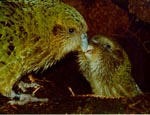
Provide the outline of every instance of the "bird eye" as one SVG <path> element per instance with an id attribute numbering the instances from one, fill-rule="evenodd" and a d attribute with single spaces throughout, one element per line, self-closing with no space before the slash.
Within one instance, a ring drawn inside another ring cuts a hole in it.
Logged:
<path id="1" fill-rule="evenodd" d="M 69 28 L 68 32 L 69 30 L 69 33 L 74 33 L 75 31 L 75 29 L 73 28 Z"/>
<path id="2" fill-rule="evenodd" d="M 105 44 L 104 47 L 107 49 L 111 49 L 111 46 L 109 44 Z"/>

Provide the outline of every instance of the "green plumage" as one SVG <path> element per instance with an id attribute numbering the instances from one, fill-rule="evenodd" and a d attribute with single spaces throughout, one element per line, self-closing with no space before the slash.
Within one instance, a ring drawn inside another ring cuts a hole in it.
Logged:
<path id="1" fill-rule="evenodd" d="M 58 1 L 49 0 L 45 1 L 39 0 L 5 0 L 0 2 L 0 93 L 5 96 L 12 97 L 12 88 L 15 83 L 21 78 L 21 76 L 32 71 L 37 71 L 41 68 L 46 69 L 54 64 L 59 60 L 64 57 L 68 53 L 80 49 L 83 34 L 86 34 L 87 28 L 86 23 L 80 13 L 72 7 Z M 73 30 L 73 32 L 69 30 Z"/>

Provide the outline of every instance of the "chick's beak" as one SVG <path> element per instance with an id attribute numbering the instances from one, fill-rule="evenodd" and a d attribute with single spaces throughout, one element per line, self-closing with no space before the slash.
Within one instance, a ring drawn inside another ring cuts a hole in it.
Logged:
<path id="1" fill-rule="evenodd" d="M 88 45 L 88 40 L 87 33 L 83 33 L 82 35 L 81 33 L 81 48 L 84 53 L 87 49 Z"/>

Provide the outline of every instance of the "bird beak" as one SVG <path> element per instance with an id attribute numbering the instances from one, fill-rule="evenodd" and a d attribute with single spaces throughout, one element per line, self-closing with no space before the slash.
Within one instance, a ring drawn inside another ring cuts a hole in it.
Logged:
<path id="1" fill-rule="evenodd" d="M 86 33 L 82 34 L 81 35 L 81 48 L 83 52 L 87 50 L 88 44 L 88 38 Z"/>

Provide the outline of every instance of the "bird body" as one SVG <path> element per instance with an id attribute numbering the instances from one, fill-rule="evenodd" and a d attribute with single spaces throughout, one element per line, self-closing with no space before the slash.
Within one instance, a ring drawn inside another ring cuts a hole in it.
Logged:
<path id="1" fill-rule="evenodd" d="M 89 45 L 87 49 L 87 51 L 79 53 L 78 60 L 80 67 L 80 69 L 83 74 L 87 80 L 90 84 L 93 92 L 96 95 L 98 95 L 106 97 L 118 97 L 123 96 L 132 97 L 137 95 L 141 93 L 141 91 L 132 77 L 131 72 L 131 64 L 127 54 L 123 48 L 113 39 L 109 37 L 100 35 L 96 35 L 90 40 Z"/>
<path id="2" fill-rule="evenodd" d="M 65 56 L 69 52 L 77 50 L 81 48 L 86 48 L 87 44 L 87 40 L 86 36 L 87 26 L 85 21 L 80 13 L 74 8 L 61 2 L 50 0 L 45 1 L 35 0 L 15 0 L 11 1 L 9 0 L 5 0 L 0 2 L 0 93 L 5 96 L 13 98 L 15 93 L 12 90 L 13 85 L 24 75 L 28 73 L 34 71 L 38 71 L 41 67 L 44 70 L 56 63 L 59 60 Z"/>

